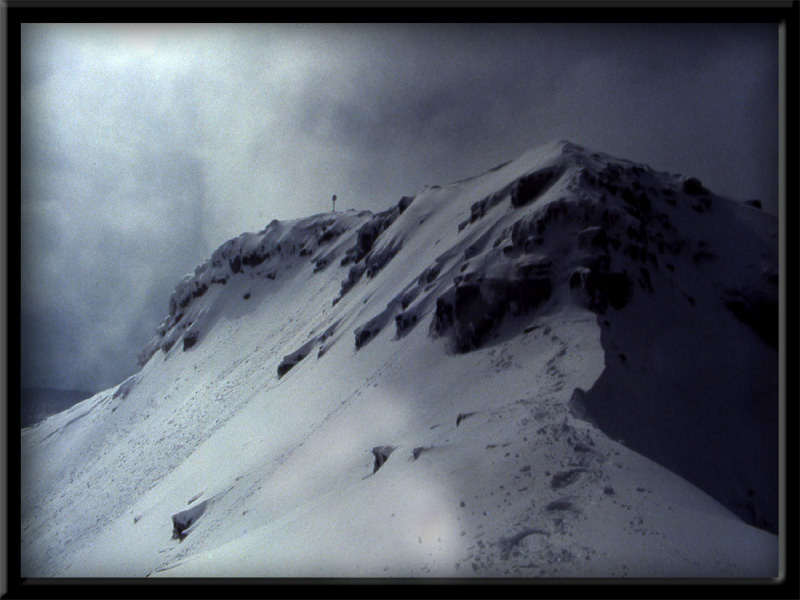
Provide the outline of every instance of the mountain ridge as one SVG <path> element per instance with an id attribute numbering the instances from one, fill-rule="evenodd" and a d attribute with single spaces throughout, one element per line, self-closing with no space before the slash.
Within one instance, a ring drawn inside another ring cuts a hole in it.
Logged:
<path id="1" fill-rule="evenodd" d="M 86 440 L 76 466 L 59 462 L 37 467 L 24 484 L 25 495 L 38 500 L 70 471 L 65 493 L 78 506 L 100 508 L 87 490 L 114 471 L 121 489 L 105 491 L 112 499 L 108 527 L 95 523 L 78 527 L 94 552 L 108 544 L 108 535 L 137 535 L 142 547 L 141 566 L 102 565 L 84 552 L 66 567 L 68 542 L 44 533 L 34 510 L 23 516 L 32 533 L 22 561 L 32 571 L 66 574 L 109 573 L 113 567 L 140 574 L 338 574 L 458 575 L 473 542 L 471 575 L 610 575 L 621 551 L 602 537 L 669 536 L 665 525 L 692 537 L 695 509 L 677 508 L 669 518 L 653 511 L 638 488 L 656 490 L 658 499 L 691 498 L 722 519 L 689 562 L 677 537 L 660 550 L 664 564 L 643 548 L 631 572 L 669 576 L 772 572 L 772 537 L 743 523 L 777 532 L 777 305 L 777 220 L 753 207 L 716 196 L 695 178 L 673 175 L 561 141 L 538 148 L 473 178 L 426 188 L 381 212 L 345 211 L 278 223 L 227 241 L 177 286 L 156 336 L 140 354 L 141 373 L 24 433 L 24 456 L 55 452 L 68 430 Z M 334 560 L 331 546 L 313 542 L 319 518 L 328 518 L 335 532 L 355 547 Z M 765 557 L 750 564 L 720 541 L 728 534 L 751 539 Z M 605 520 L 626 506 L 659 524 L 649 529 Z M 169 510 L 179 544 L 153 551 Z M 490 495 L 536 473 L 529 484 L 491 509 Z M 126 452 L 148 465 L 146 472 L 117 472 L 111 457 L 127 462 Z M 429 512 L 439 536 L 420 533 L 409 547 L 402 531 L 417 531 Z M 627 487 L 622 503 L 623 474 L 644 473 L 652 485 Z M 359 557 L 382 536 L 394 541 L 359 567 Z M 384 500 L 370 518 L 357 511 L 372 494 Z M 202 500 L 197 511 L 175 511 L 180 496 Z M 252 558 L 254 546 L 268 544 L 276 558 Z M 57 502 L 30 501 L 55 515 L 64 511 Z M 513 472 L 496 450 L 524 463 Z M 464 511 L 470 492 L 485 509 Z M 492 531 L 490 546 L 479 545 L 483 526 Z M 360 460 L 375 471 L 359 480 Z M 403 512 L 406 526 L 388 524 Z M 239 564 L 246 551 L 254 563 Z M 206 464 L 223 464 L 211 475 Z"/>
<path id="2" fill-rule="evenodd" d="M 340 298 L 365 274 L 369 280 L 392 257 L 399 242 L 395 240 L 388 244 L 379 244 L 374 253 L 372 246 L 418 196 L 402 198 L 397 205 L 377 214 L 366 211 L 348 211 L 344 213 L 324 213 L 283 223 L 274 221 L 258 234 L 243 234 L 226 242 L 215 251 L 210 259 L 184 278 L 171 296 L 169 314 L 157 331 L 164 340 L 160 345 L 156 337 L 139 355 L 140 367 L 159 349 L 169 348 L 174 341 L 167 333 L 178 325 L 184 314 L 183 310 L 193 299 L 203 296 L 211 285 L 227 283 L 228 278 L 252 267 L 254 273 L 269 278 L 277 276 L 275 270 L 255 269 L 265 262 L 294 255 L 312 257 L 322 246 L 358 226 L 356 242 L 341 260 L 341 266 L 354 263 L 343 282 Z M 581 183 L 596 186 L 614 196 L 620 194 L 629 213 L 641 217 L 641 211 L 650 212 L 650 200 L 646 193 L 662 192 L 669 195 L 665 202 L 675 205 L 674 193 L 681 189 L 694 200 L 691 208 L 701 214 L 707 210 L 712 197 L 720 201 L 696 179 L 654 171 L 648 167 L 599 153 L 591 153 L 566 139 L 531 150 L 515 161 L 508 161 L 478 176 L 455 182 L 444 187 L 453 187 L 508 168 L 513 163 L 526 165 L 530 161 L 536 161 L 534 166 L 523 169 L 499 190 L 470 205 L 470 219 L 459 222 L 459 232 L 479 220 L 496 205 L 509 198 L 513 207 L 520 208 L 544 193 L 556 180 L 567 177 L 573 185 L 569 192 L 586 191 L 575 185 L 578 175 Z M 512 246 L 504 246 L 503 251 L 517 252 L 523 243 L 525 252 L 530 252 L 532 244 L 539 243 L 530 225 L 542 230 L 546 225 L 540 220 L 535 223 L 521 219 L 514 223 L 515 229 L 502 233 L 508 240 L 494 240 L 494 244 L 510 241 Z M 663 246 L 675 253 L 677 242 L 664 239 L 665 232 L 659 232 L 658 249 L 663 254 Z M 314 258 L 315 272 L 328 268 L 330 253 Z M 634 175 L 631 187 L 620 186 L 617 182 L 625 168 Z M 665 214 L 659 212 L 667 237 L 674 230 Z M 712 257 L 709 250 L 699 247 L 695 254 L 697 261 Z M 619 213 L 607 212 L 601 216 L 607 226 L 610 219 L 619 219 Z M 668 181 L 662 191 L 654 187 L 654 176 Z M 579 242 L 604 245 L 610 242 L 601 238 Z M 637 176 L 650 175 L 650 183 L 642 185 Z M 635 254 L 640 249 L 630 244 L 625 250 Z M 422 191 L 441 190 L 441 186 L 425 187 Z M 474 243 L 466 250 L 473 253 L 477 251 Z M 605 194 L 593 199 L 605 203 Z M 184 323 L 177 332 L 189 326 Z M 637 235 L 628 230 L 629 237 Z M 296 240 L 292 233 L 300 233 Z M 617 246 L 620 240 L 611 240 Z"/>

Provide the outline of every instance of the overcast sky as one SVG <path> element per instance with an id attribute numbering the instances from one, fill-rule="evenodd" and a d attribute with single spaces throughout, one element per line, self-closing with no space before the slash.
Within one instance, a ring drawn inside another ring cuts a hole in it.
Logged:
<path id="1" fill-rule="evenodd" d="M 758 198 L 776 215 L 778 203 L 778 25 L 517 25 L 90 25 L 29 25 L 22 28 L 22 385 L 97 390 L 113 385 L 136 370 L 135 357 L 167 312 L 167 299 L 175 284 L 229 237 L 262 228 L 273 219 L 291 219 L 329 210 L 331 194 L 338 194 L 337 209 L 384 209 L 427 184 L 443 184 L 485 171 L 549 140 L 564 139 L 660 169 L 698 177 L 714 191 L 740 199 Z"/>

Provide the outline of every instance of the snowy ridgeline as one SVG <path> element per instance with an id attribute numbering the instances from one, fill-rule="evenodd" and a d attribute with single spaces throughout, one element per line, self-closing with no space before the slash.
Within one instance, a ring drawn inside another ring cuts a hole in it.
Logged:
<path id="1" fill-rule="evenodd" d="M 262 231 L 231 239 L 177 286 L 156 337 L 140 354 L 141 373 L 23 433 L 23 574 L 33 576 L 677 576 L 777 576 L 778 507 L 777 220 L 750 205 L 716 196 L 695 179 L 664 173 L 559 141 L 469 180 L 426 188 L 381 213 L 348 211 L 271 224 Z"/>

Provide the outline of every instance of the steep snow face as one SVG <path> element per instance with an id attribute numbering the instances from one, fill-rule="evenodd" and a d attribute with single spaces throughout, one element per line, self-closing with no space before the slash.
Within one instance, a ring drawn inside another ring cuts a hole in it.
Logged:
<path id="1" fill-rule="evenodd" d="M 774 218 L 711 193 L 698 182 L 558 141 L 468 180 L 426 188 L 383 212 L 327 213 L 241 235 L 225 244 L 177 286 L 156 337 L 140 354 L 141 372 L 127 381 L 23 432 L 23 576 L 778 576 L 777 530 L 777 224 Z"/>

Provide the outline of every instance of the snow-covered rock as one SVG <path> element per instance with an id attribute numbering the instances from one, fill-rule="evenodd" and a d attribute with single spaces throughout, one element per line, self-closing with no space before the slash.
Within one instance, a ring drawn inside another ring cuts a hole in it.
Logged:
<path id="1" fill-rule="evenodd" d="M 775 218 L 748 205 L 715 195 L 698 181 L 557 141 L 473 178 L 423 190 L 381 213 L 346 211 L 277 223 L 228 241 L 177 286 L 156 335 L 139 356 L 142 369 L 135 377 L 23 432 L 23 576 L 444 576 L 590 577 L 649 576 L 777 577 L 778 573 L 778 230 Z"/>

